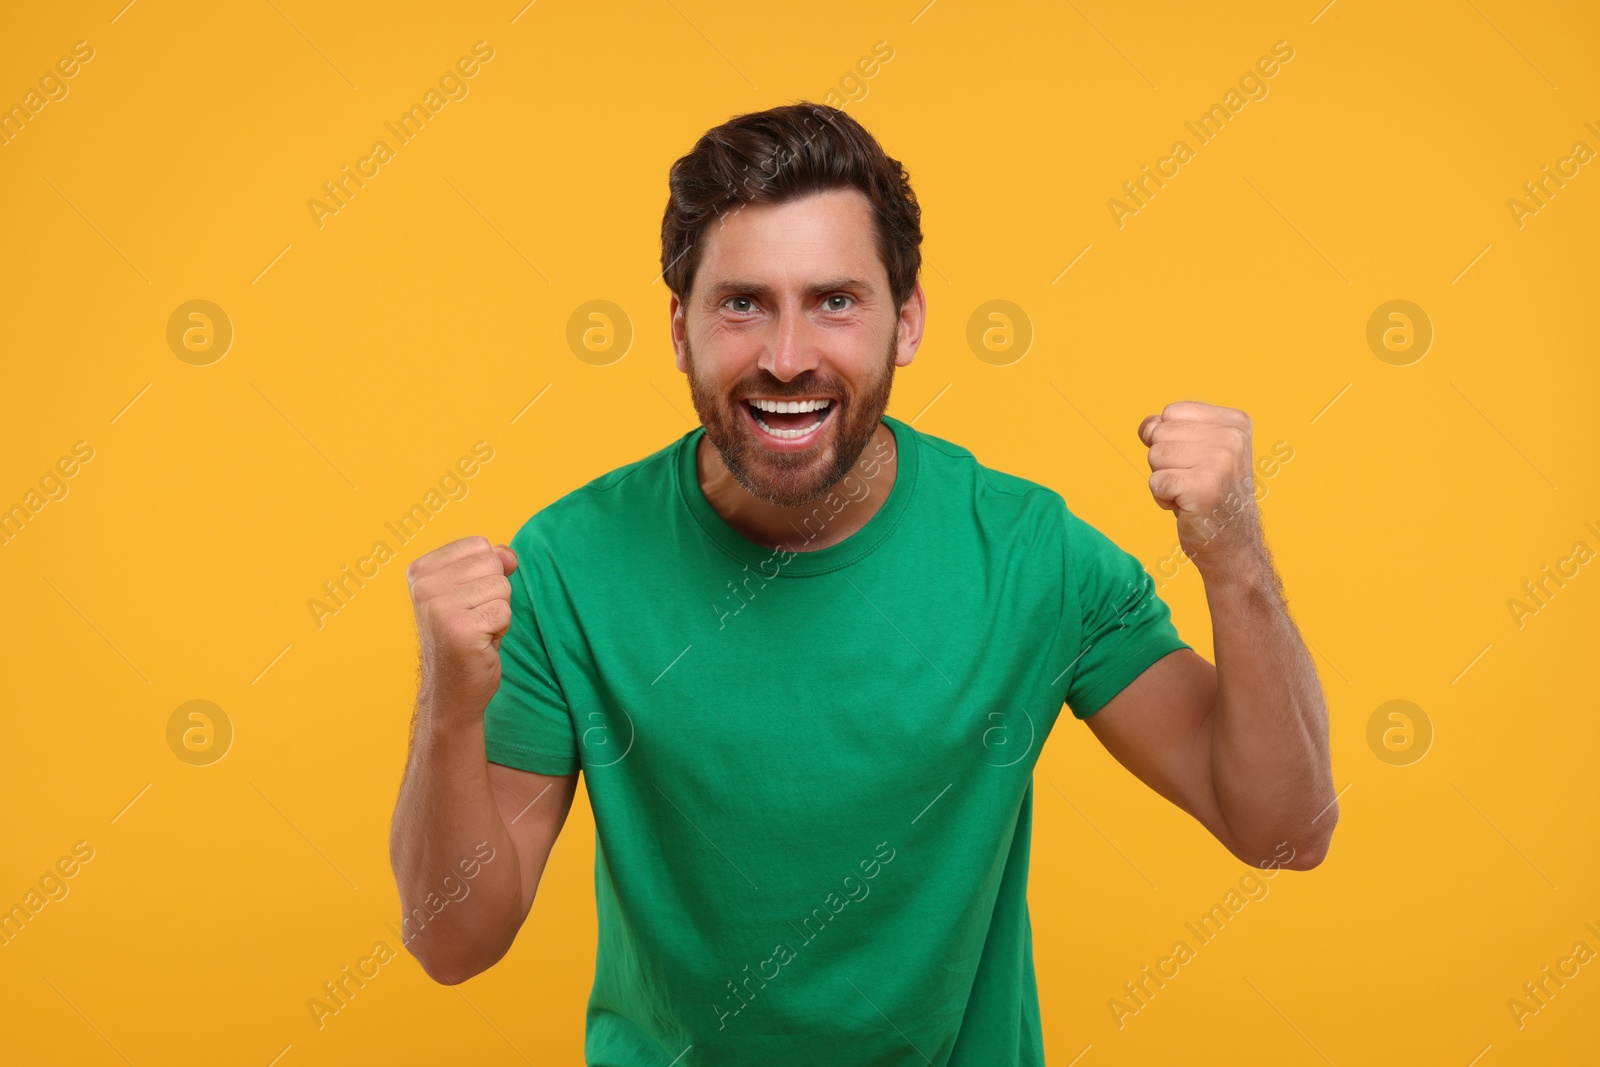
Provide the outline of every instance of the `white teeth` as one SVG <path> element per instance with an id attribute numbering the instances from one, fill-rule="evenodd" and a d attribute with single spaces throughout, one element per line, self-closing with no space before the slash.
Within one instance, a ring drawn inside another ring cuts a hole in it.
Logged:
<path id="1" fill-rule="evenodd" d="M 750 398 L 748 402 L 752 409 L 752 417 L 764 433 L 775 438 L 790 440 L 808 437 L 826 420 L 826 411 L 832 402 L 827 398 L 796 401 L 784 401 L 761 398 Z M 791 429 L 774 429 L 760 418 L 756 411 L 788 413 L 820 412 L 818 419 L 808 427 Z"/>
<path id="2" fill-rule="evenodd" d="M 803 429 L 775 429 L 769 426 L 757 416 L 755 420 L 762 431 L 772 436 L 782 439 L 795 439 L 809 435 L 821 424 L 821 420 Z"/>
<path id="3" fill-rule="evenodd" d="M 766 411 L 778 413 L 801 413 L 825 409 L 831 402 L 827 399 L 796 401 L 781 401 L 751 398 L 749 402 L 755 408 Z"/>

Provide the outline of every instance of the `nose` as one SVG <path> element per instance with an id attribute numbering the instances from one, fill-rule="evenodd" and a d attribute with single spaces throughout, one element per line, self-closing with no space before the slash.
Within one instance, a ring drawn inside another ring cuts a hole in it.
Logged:
<path id="1" fill-rule="evenodd" d="M 812 330 L 801 311 L 785 309 L 780 315 L 758 361 L 758 365 L 778 379 L 786 383 L 820 365 L 819 351 Z"/>

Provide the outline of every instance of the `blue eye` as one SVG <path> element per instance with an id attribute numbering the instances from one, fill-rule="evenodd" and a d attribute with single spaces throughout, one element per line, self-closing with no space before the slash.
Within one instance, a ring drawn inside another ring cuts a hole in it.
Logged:
<path id="1" fill-rule="evenodd" d="M 729 297 L 724 303 L 726 305 L 734 301 L 741 301 L 747 304 L 754 304 L 750 298 L 741 296 Z M 745 311 L 751 309 L 730 308 L 737 313 L 745 313 Z"/>
<path id="2" fill-rule="evenodd" d="M 853 299 L 847 295 L 841 294 L 835 294 L 825 298 L 825 307 L 830 302 L 835 300 L 850 301 Z M 846 309 L 843 307 L 837 307 L 827 306 L 827 310 L 841 311 Z"/>

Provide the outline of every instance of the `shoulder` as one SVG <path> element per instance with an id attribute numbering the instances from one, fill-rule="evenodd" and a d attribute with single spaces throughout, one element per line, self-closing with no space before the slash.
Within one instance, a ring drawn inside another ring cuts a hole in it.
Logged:
<path id="1" fill-rule="evenodd" d="M 970 449 L 949 440 L 921 431 L 912 430 L 921 447 L 921 460 L 928 482 L 949 491 L 969 495 L 987 511 L 998 512 L 1052 526 L 1060 530 L 1069 514 L 1065 499 L 1057 490 L 1038 482 L 985 465 Z"/>
<path id="2" fill-rule="evenodd" d="M 609 471 L 547 503 L 525 521 L 509 544 L 516 552 L 544 550 L 563 554 L 585 548 L 603 548 L 609 532 L 622 533 L 637 527 L 641 516 L 667 504 L 676 484 L 674 465 L 689 434 L 685 434 L 657 451 Z"/>
<path id="3" fill-rule="evenodd" d="M 1126 567 L 1132 558 L 1113 538 L 1071 506 L 1063 493 L 1042 483 L 985 465 L 966 447 L 925 432 L 915 431 L 928 484 L 940 487 L 936 494 L 952 506 L 969 508 L 976 521 L 991 532 L 987 538 L 1005 540 L 1027 553 L 1032 568 L 1048 568 L 1053 575 L 1063 567 L 1083 580 L 1086 575 L 1111 567 Z"/>

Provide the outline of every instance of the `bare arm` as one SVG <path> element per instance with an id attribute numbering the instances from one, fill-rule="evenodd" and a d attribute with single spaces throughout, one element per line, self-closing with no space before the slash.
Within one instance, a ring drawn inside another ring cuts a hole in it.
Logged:
<path id="1" fill-rule="evenodd" d="M 1114 758 L 1148 786 L 1196 819 L 1234 855 L 1246 864 L 1302 870 L 1314 867 L 1325 857 L 1336 816 L 1327 764 L 1325 724 L 1318 733 L 1314 723 L 1305 736 L 1292 727 L 1287 739 L 1280 726 L 1258 724 L 1249 717 L 1275 704 L 1241 707 L 1231 718 L 1238 743 L 1227 747 L 1219 741 L 1219 725 L 1227 718 L 1218 695 L 1223 672 L 1191 649 L 1180 649 L 1160 658 L 1086 721 L 1092 732 Z M 1224 627 L 1218 626 L 1218 663 L 1231 664 L 1225 657 Z M 1270 684 L 1260 691 L 1272 694 Z"/>
<path id="2" fill-rule="evenodd" d="M 510 620 L 508 573 L 516 568 L 515 555 L 506 547 L 495 548 L 479 536 L 450 543 L 414 561 L 408 569 L 422 649 L 422 672 L 408 758 L 391 825 L 390 856 L 402 905 L 402 941 L 434 980 L 452 985 L 482 972 L 504 956 L 529 912 L 547 860 L 574 798 L 577 775 L 545 776 L 486 762 L 483 712 L 499 683 L 499 642 Z"/>
<path id="3" fill-rule="evenodd" d="M 1326 854 L 1338 815 L 1330 763 L 1328 719 L 1324 696 L 1313 665 L 1282 600 L 1277 578 L 1264 554 L 1257 565 L 1205 580 L 1213 625 L 1218 695 L 1211 717 L 1211 767 L 1216 796 L 1223 817 L 1235 837 L 1262 850 L 1288 840 L 1308 867 L 1317 865 Z"/>
<path id="4" fill-rule="evenodd" d="M 401 898 L 403 943 L 435 981 L 454 985 L 486 970 L 505 955 L 529 913 L 550 852 L 574 800 L 578 775 L 546 776 L 486 762 L 481 711 L 475 723 L 448 720 L 419 703 L 408 763 L 390 830 L 390 856 Z"/>
<path id="5" fill-rule="evenodd" d="M 1187 649 L 1165 656 L 1087 720 L 1092 730 L 1119 762 L 1200 821 L 1241 860 L 1300 869 L 1315 867 L 1326 856 L 1338 813 L 1331 772 L 1326 703 L 1315 669 L 1288 612 L 1261 530 L 1252 488 L 1249 419 L 1242 411 L 1180 401 L 1141 425 L 1140 437 L 1150 447 L 1151 491 L 1162 506 L 1177 513 L 1180 540 L 1202 575 L 1212 616 L 1216 666 Z"/>

